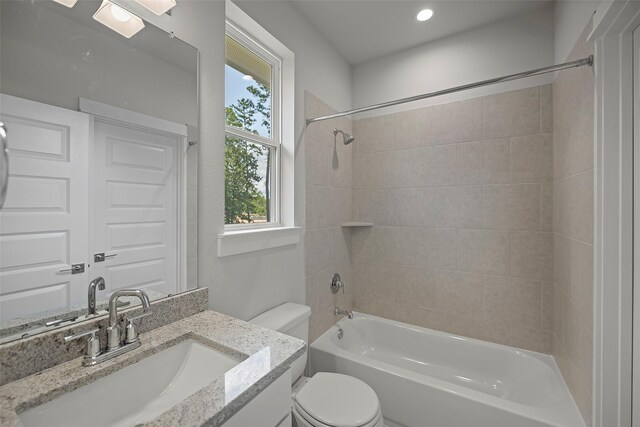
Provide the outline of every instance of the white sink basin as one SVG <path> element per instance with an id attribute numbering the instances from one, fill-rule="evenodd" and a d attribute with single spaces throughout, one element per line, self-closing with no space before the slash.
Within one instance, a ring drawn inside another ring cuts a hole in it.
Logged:
<path id="1" fill-rule="evenodd" d="M 104 426 L 115 427 L 134 426 L 150 421 L 222 375 L 242 361 L 193 340 L 187 340 L 180 343 L 53 400 L 24 412 L 18 416 L 25 427 L 36 426 Z"/>

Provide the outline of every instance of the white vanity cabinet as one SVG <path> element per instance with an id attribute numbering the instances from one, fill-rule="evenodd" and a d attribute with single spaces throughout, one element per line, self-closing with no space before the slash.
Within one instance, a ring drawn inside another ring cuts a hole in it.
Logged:
<path id="1" fill-rule="evenodd" d="M 258 395 L 254 398 L 223 424 L 223 427 L 291 427 L 291 372 L 288 370 L 278 378 Z"/>

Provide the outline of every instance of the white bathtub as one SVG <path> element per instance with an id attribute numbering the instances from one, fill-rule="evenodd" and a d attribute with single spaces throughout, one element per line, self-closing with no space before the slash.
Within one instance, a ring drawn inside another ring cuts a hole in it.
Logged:
<path id="1" fill-rule="evenodd" d="M 348 374 L 363 380 L 374 388 L 380 399 L 386 426 L 431 427 L 538 427 L 546 426 L 581 427 L 585 425 L 552 357 L 542 354 L 449 334 L 355 312 L 355 319 L 344 318 L 314 342 L 310 347 L 310 373 L 326 371 Z M 339 327 L 344 333 L 342 339 L 337 338 Z"/>

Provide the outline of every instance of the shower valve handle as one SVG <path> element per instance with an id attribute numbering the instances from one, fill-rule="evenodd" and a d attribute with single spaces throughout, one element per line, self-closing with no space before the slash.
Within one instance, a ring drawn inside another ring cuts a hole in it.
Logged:
<path id="1" fill-rule="evenodd" d="M 338 273 L 334 273 L 331 283 L 330 288 L 333 294 L 337 294 L 338 293 L 341 288 L 344 295 L 344 284 L 341 280 L 340 276 Z"/>

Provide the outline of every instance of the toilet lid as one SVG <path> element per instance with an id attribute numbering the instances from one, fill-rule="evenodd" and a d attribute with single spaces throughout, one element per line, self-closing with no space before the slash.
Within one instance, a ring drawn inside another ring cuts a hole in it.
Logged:
<path id="1" fill-rule="evenodd" d="M 320 372 L 314 375 L 312 379 L 295 395 L 295 400 L 299 407 L 316 420 L 328 426 L 351 427 L 360 427 L 370 422 L 377 415 L 379 408 L 379 402 L 377 396 L 371 387 L 357 378 L 341 374 Z"/>

